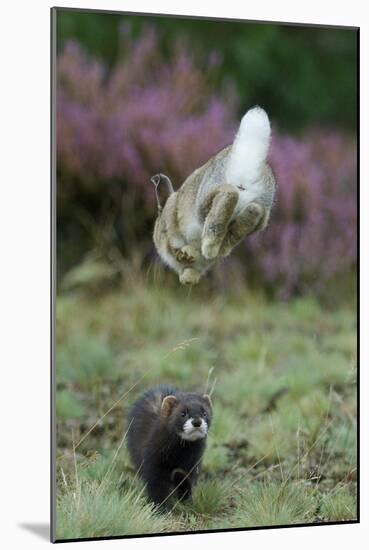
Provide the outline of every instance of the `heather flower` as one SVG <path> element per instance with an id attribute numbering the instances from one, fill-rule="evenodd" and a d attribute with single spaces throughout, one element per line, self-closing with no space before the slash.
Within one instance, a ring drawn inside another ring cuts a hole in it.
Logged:
<path id="1" fill-rule="evenodd" d="M 211 75 L 200 67 L 196 67 L 191 57 L 180 42 L 175 46 L 172 58 L 168 61 L 162 60 L 157 35 L 149 29 L 140 40 L 127 40 L 125 56 L 109 71 L 102 64 L 91 58 L 75 43 L 69 43 L 58 60 L 57 138 L 58 167 L 63 186 L 69 185 L 68 180 L 79 181 L 78 185 L 100 188 L 105 182 L 116 180 L 127 186 L 126 193 L 135 189 L 150 206 L 154 205 L 152 188 L 149 183 L 150 176 L 157 171 L 169 172 L 176 183 L 181 183 L 188 174 L 231 140 L 234 115 L 234 104 L 228 104 L 210 89 L 207 80 Z"/>
<path id="2" fill-rule="evenodd" d="M 274 135 L 270 156 L 270 161 L 277 176 L 278 186 L 277 200 L 272 215 L 270 225 L 264 233 L 256 234 L 245 241 L 244 246 L 253 257 L 253 270 L 257 272 L 267 284 L 278 288 L 280 297 L 287 298 L 292 295 L 310 292 L 321 292 L 336 276 L 350 272 L 356 265 L 357 252 L 356 244 L 357 204 L 356 160 L 356 144 L 348 138 L 331 131 L 306 133 L 302 139 Z"/>

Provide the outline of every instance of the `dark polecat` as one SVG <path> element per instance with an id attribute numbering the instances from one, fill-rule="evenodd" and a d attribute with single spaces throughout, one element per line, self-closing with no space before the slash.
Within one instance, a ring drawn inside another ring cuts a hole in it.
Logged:
<path id="1" fill-rule="evenodd" d="M 130 413 L 128 436 L 128 448 L 135 467 L 146 484 L 147 494 L 152 501 L 164 509 L 168 509 L 168 499 L 174 491 L 180 499 L 187 499 L 191 497 L 192 487 L 196 481 L 200 470 L 200 465 L 206 444 L 206 440 L 212 417 L 212 404 L 209 396 L 196 393 L 185 393 L 168 386 L 159 386 L 148 390 L 135 402 Z"/>

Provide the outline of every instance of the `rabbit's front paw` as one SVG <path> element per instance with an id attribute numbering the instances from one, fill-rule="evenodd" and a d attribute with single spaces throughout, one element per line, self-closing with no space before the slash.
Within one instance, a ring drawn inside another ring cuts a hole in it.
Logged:
<path id="1" fill-rule="evenodd" d="M 181 248 L 182 249 L 177 249 L 175 253 L 176 258 L 179 263 L 184 264 L 188 264 L 190 265 L 194 263 L 197 259 L 199 257 L 199 253 L 195 248 L 190 245 L 186 245 Z"/>

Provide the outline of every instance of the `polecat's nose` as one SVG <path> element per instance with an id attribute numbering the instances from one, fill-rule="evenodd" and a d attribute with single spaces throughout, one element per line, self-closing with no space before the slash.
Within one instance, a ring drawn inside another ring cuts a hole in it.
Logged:
<path id="1" fill-rule="evenodd" d="M 201 426 L 201 419 L 192 419 L 192 425 L 197 428 Z"/>

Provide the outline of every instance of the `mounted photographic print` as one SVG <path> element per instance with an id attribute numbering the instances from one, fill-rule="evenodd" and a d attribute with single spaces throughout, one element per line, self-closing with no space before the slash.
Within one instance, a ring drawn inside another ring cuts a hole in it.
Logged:
<path id="1" fill-rule="evenodd" d="M 357 137 L 358 28 L 54 8 L 52 12 L 52 236 L 53 240 L 52 381 L 52 541 L 64 541 L 358 522 L 357 478 Z"/>

